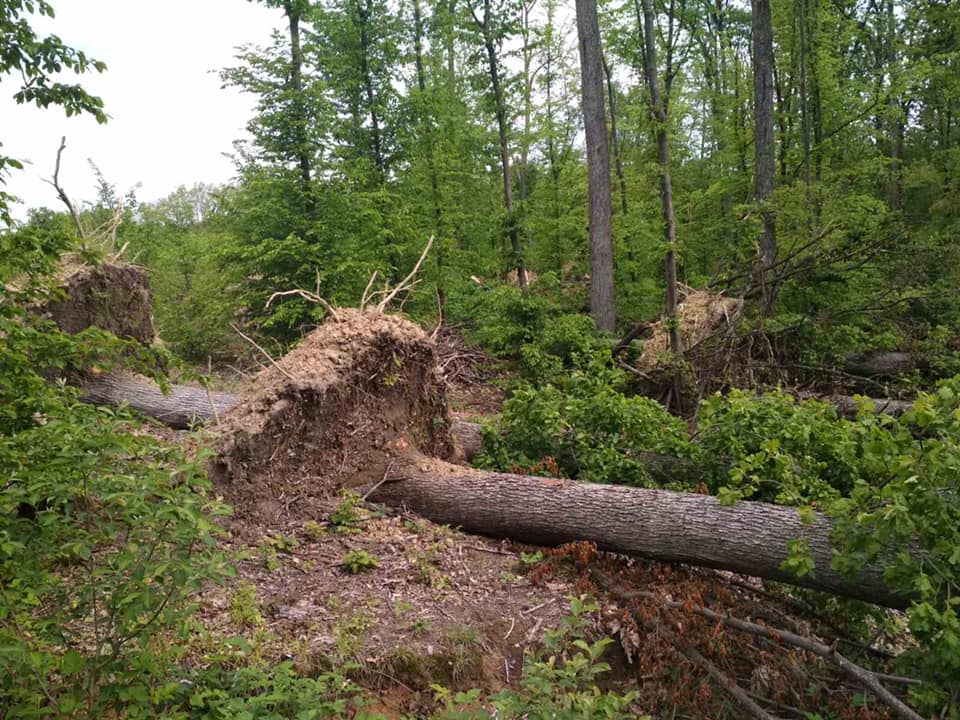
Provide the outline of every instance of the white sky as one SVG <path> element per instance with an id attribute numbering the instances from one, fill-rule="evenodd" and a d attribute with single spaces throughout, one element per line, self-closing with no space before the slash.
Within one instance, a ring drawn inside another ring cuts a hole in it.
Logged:
<path id="1" fill-rule="evenodd" d="M 39 31 L 56 34 L 68 44 L 107 64 L 106 73 L 77 76 L 88 91 L 103 98 L 110 120 L 105 126 L 88 117 L 66 117 L 62 109 L 16 105 L 11 96 L 19 89 L 18 76 L 0 76 L 0 140 L 3 154 L 31 163 L 22 171 L 12 170 L 5 189 L 24 201 L 14 209 L 15 218 L 24 219 L 26 208 L 46 206 L 61 210 L 52 187 L 41 180 L 51 177 L 61 136 L 68 137 L 59 182 L 75 201 L 95 199 L 97 189 L 87 159 L 92 159 L 121 194 L 141 182 L 137 197 L 148 202 L 165 196 L 182 184 L 226 182 L 234 175 L 233 163 L 223 154 L 232 152 L 232 141 L 244 136 L 244 127 L 252 112 L 254 97 L 223 88 L 215 71 L 234 64 L 235 47 L 244 43 L 267 44 L 272 28 L 283 26 L 282 12 L 244 0 L 53 0 L 56 20 L 35 17 L 30 23 Z"/>

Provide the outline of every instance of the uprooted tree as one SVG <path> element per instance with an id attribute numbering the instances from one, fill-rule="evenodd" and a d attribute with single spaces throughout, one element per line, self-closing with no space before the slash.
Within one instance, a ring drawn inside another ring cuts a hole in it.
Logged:
<path id="1" fill-rule="evenodd" d="M 368 488 L 371 499 L 410 508 L 426 517 L 476 533 L 543 545 L 592 540 L 602 549 L 659 560 L 683 562 L 769 578 L 887 606 L 905 607 L 910 598 L 891 592 L 884 583 L 882 564 L 866 565 L 854 579 L 831 570 L 831 520 L 821 515 L 805 525 L 796 509 L 754 502 L 723 506 L 712 496 L 483 472 L 446 462 L 458 458 L 457 445 L 475 442 L 475 428 L 452 422 L 447 408 L 444 382 L 436 367 L 433 343 L 417 325 L 375 310 L 338 310 L 291 352 L 263 369 L 238 396 L 209 393 L 202 389 L 177 388 L 168 396 L 138 380 L 109 375 L 87 379 L 87 398 L 93 402 L 115 404 L 128 401 L 143 412 L 181 427 L 194 417 L 217 419 L 210 430 L 216 454 L 210 463 L 211 476 L 239 514 L 268 523 L 280 518 L 313 516 L 322 503 L 344 486 Z M 804 539 L 813 557 L 816 571 L 800 578 L 783 569 L 791 540 Z"/>

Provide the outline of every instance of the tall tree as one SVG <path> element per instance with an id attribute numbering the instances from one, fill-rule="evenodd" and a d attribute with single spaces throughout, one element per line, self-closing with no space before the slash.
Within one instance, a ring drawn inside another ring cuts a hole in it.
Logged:
<path id="1" fill-rule="evenodd" d="M 527 278 L 517 219 L 515 214 L 509 139 L 509 125 L 505 91 L 499 57 L 499 48 L 506 36 L 508 17 L 503 17 L 513 11 L 505 7 L 492 8 L 491 0 L 482 0 L 480 8 L 470 4 L 470 11 L 475 25 L 480 34 L 486 57 L 488 74 L 497 123 L 503 184 L 503 195 L 507 229 L 519 284 L 523 288 L 526 284 Z"/>
<path id="2" fill-rule="evenodd" d="M 769 313 L 776 290 L 771 284 L 771 269 L 776 261 L 777 253 L 776 224 L 773 212 L 770 206 L 775 185 L 775 168 L 773 57 L 773 37 L 771 7 L 771 0 L 753 0 L 752 5 L 755 127 L 754 132 L 755 158 L 755 199 L 761 206 L 763 229 L 759 243 L 756 265 L 756 276 L 761 288 L 764 310 Z M 805 149 L 805 158 L 809 155 Z"/>
<path id="3" fill-rule="evenodd" d="M 582 98 L 589 181 L 589 229 L 591 252 L 590 298 L 591 314 L 598 329 L 612 332 L 616 325 L 616 315 L 611 218 L 610 163 L 607 142 L 606 116 L 604 106 L 604 78 L 602 53 L 596 0 L 576 0 L 576 10 L 582 82 Z"/>
<path id="4" fill-rule="evenodd" d="M 657 151 L 661 183 L 661 199 L 666 247 L 666 316 L 670 331 L 671 351 L 679 357 L 683 351 L 677 318 L 677 305 L 676 222 L 673 201 L 673 193 L 670 162 L 669 119 L 660 84 L 657 56 L 655 22 L 652 0 L 642 0 L 643 30 L 645 50 L 645 72 L 650 98 L 650 105 L 655 127 Z"/>

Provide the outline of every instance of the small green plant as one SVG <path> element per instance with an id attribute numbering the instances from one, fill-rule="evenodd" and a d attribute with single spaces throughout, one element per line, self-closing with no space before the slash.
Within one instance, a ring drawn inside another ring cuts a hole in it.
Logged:
<path id="1" fill-rule="evenodd" d="M 362 519 L 360 508 L 362 501 L 361 496 L 356 492 L 345 490 L 342 494 L 341 500 L 329 518 L 330 524 L 334 532 L 341 533 L 355 533 L 360 531 L 360 523 Z"/>
<path id="2" fill-rule="evenodd" d="M 231 598 L 230 607 L 230 616 L 234 623 L 240 626 L 248 628 L 258 627 L 262 625 L 264 621 L 260 612 L 255 587 L 251 584 L 242 582 Z"/>
<path id="3" fill-rule="evenodd" d="M 537 551 L 530 553 L 521 551 L 520 556 L 520 563 L 522 567 L 529 569 L 537 565 L 543 561 L 545 557 L 543 551 Z"/>
<path id="4" fill-rule="evenodd" d="M 263 567 L 270 572 L 274 572 L 281 568 L 282 566 L 277 550 L 269 540 L 264 540 L 257 546 L 257 553 L 261 560 Z"/>
<path id="5" fill-rule="evenodd" d="M 326 533 L 326 529 L 316 521 L 312 520 L 308 520 L 303 523 L 303 530 L 309 540 L 315 542 L 321 540 Z"/>
<path id="6" fill-rule="evenodd" d="M 333 628 L 337 649 L 338 658 L 344 662 L 352 662 L 359 652 L 364 643 L 367 631 L 376 623 L 376 617 L 367 610 L 361 610 L 338 621 Z"/>
<path id="7" fill-rule="evenodd" d="M 279 552 L 286 553 L 290 553 L 301 545 L 294 537 L 279 533 L 268 538 L 267 543 Z"/>
<path id="8" fill-rule="evenodd" d="M 439 720 L 491 720 L 495 718 L 506 720 L 561 718 L 572 720 L 635 720 L 639 717 L 632 707 L 637 697 L 636 693 L 601 692 L 597 679 L 611 668 L 600 659 L 612 640 L 605 638 L 591 643 L 584 638 L 588 623 L 586 615 L 597 611 L 598 607 L 573 598 L 570 602 L 570 611 L 559 628 L 546 634 L 542 649 L 526 657 L 519 690 L 507 689 L 486 698 L 477 689 L 456 693 L 439 684 L 432 685 L 437 701 L 445 708 L 436 716 Z M 493 713 L 478 706 L 488 703 L 493 709 Z"/>
<path id="9" fill-rule="evenodd" d="M 379 567 L 379 562 L 375 557 L 363 550 L 352 550 L 345 555 L 340 565 L 344 570 L 351 574 L 356 574 Z"/>
<path id="10" fill-rule="evenodd" d="M 393 614 L 398 619 L 404 616 L 414 609 L 414 605 L 408 601 L 402 600 L 396 600 L 393 605 Z"/>

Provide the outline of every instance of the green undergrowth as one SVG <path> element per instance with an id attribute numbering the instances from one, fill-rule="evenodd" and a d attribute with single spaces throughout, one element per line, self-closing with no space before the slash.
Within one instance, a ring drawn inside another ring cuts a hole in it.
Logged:
<path id="1" fill-rule="evenodd" d="M 561 317 L 547 322 L 520 350 L 522 378 L 505 403 L 502 417 L 485 428 L 483 451 L 475 462 L 494 470 L 559 474 L 584 481 L 711 492 L 725 504 L 748 500 L 796 506 L 803 519 L 820 510 L 833 518 L 834 567 L 854 577 L 864 564 L 883 561 L 889 586 L 917 599 L 908 611 L 908 625 L 919 646 L 900 657 L 904 672 L 920 676 L 927 682 L 910 693 L 922 709 L 949 714 L 960 712 L 960 441 L 960 377 L 941 381 L 929 392 L 921 392 L 910 411 L 900 418 L 875 413 L 871 402 L 865 399 L 855 419 L 843 418 L 830 403 L 798 399 L 783 392 L 755 393 L 736 390 L 706 398 L 700 405 L 695 432 L 652 400 L 627 394 L 628 379 L 612 360 L 610 345 L 597 338 L 587 323 Z M 785 566 L 795 573 L 814 572 L 807 548 L 798 539 Z M 855 612 L 847 606 L 844 613 L 872 614 L 867 608 Z"/>

